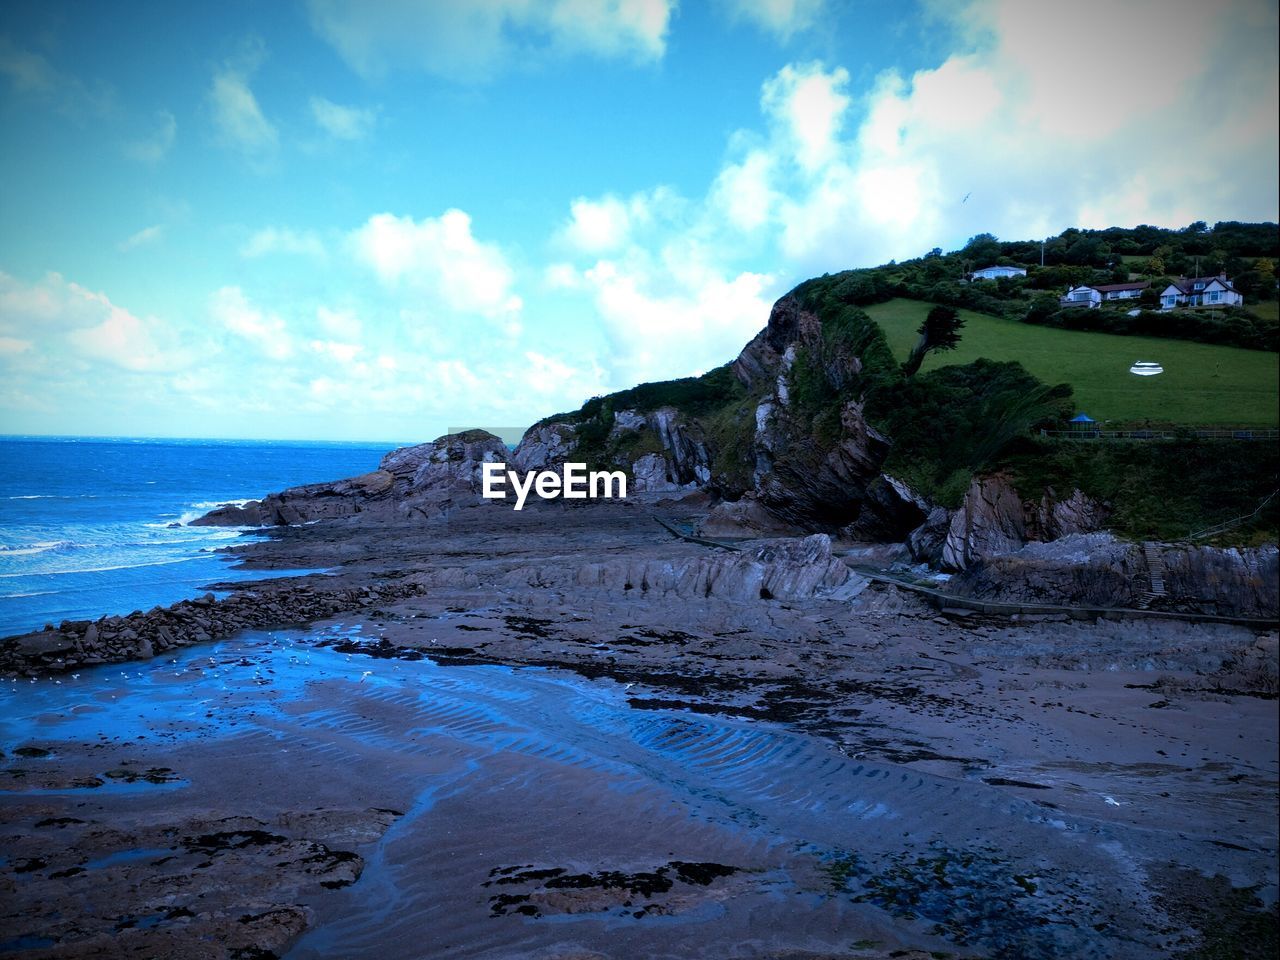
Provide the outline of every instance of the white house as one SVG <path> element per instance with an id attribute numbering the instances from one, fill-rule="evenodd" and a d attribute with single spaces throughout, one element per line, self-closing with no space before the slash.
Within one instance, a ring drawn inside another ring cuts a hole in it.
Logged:
<path id="1" fill-rule="evenodd" d="M 1065 296 L 1060 299 L 1060 306 L 1066 308 L 1074 308 L 1078 307 L 1089 308 L 1096 308 L 1100 306 L 1103 298 L 1102 294 L 1092 286 L 1083 285 L 1070 288 Z"/>
<path id="2" fill-rule="evenodd" d="M 1235 306 L 1243 304 L 1243 298 L 1224 273 L 1214 277 L 1178 278 L 1163 291 L 1160 298 L 1161 308 L 1167 310 L 1179 306 L 1202 307 L 1214 307 Z"/>
<path id="3" fill-rule="evenodd" d="M 1080 307 L 1095 308 L 1106 302 L 1137 299 L 1150 285 L 1149 281 L 1095 285 L 1083 285 L 1070 288 L 1065 296 L 1060 299 L 1060 306 L 1066 308 Z"/>
<path id="4" fill-rule="evenodd" d="M 1027 272 L 1026 268 L 1004 265 L 993 265 L 974 271 L 971 276 L 973 280 L 984 279 L 988 280 L 1018 276 L 1026 276 Z"/>
<path id="5" fill-rule="evenodd" d="M 1097 290 L 1105 301 L 1136 299 L 1141 296 L 1142 292 L 1150 287 L 1150 281 L 1142 281 L 1112 284 L 1097 285 L 1092 288 Z"/>

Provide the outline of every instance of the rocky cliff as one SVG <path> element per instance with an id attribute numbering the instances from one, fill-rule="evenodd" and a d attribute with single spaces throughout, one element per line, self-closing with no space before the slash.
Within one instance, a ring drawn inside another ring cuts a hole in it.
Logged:
<path id="1" fill-rule="evenodd" d="M 704 488 L 726 501 L 726 511 L 736 522 L 755 517 L 764 528 L 777 525 L 799 529 L 835 532 L 858 518 L 889 450 L 890 442 L 867 422 L 858 389 L 863 364 L 857 354 L 830 335 L 819 318 L 792 295 L 775 303 L 766 327 L 745 347 L 733 363 L 696 380 L 647 385 L 590 402 L 579 411 L 532 426 L 516 449 L 513 461 L 523 469 L 542 469 L 573 458 L 622 468 L 632 475 L 637 492 Z M 690 402 L 661 402 L 682 396 Z"/>

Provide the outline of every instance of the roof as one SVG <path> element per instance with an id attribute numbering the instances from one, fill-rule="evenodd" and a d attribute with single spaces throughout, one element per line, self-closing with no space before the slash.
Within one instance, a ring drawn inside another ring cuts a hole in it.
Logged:
<path id="1" fill-rule="evenodd" d="M 993 270 L 1014 270 L 1026 273 L 1026 269 L 1027 268 L 1015 265 L 990 265 L 975 270 L 974 273 L 978 273 Z"/>
<path id="2" fill-rule="evenodd" d="M 1207 286 L 1214 281 L 1219 282 L 1225 289 L 1235 291 L 1232 283 L 1224 274 L 1220 275 L 1188 278 L 1181 277 L 1173 279 L 1171 284 L 1185 294 L 1194 292 L 1194 283 L 1201 283 Z"/>
<path id="3" fill-rule="evenodd" d="M 1094 289 L 1102 293 L 1132 290 L 1141 290 L 1150 287 L 1150 281 L 1141 281 L 1139 282 L 1133 282 L 1099 285 L 1089 285 Z"/>

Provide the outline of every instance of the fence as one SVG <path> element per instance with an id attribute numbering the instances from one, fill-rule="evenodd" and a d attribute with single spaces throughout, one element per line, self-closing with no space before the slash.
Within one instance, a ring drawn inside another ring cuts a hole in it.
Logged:
<path id="1" fill-rule="evenodd" d="M 1040 436 L 1062 438 L 1072 440 L 1144 440 L 1185 439 L 1189 438 L 1275 441 L 1280 440 L 1280 429 L 1235 429 L 1167 430 L 1103 430 L 1099 429 L 1057 430 L 1040 429 Z"/>

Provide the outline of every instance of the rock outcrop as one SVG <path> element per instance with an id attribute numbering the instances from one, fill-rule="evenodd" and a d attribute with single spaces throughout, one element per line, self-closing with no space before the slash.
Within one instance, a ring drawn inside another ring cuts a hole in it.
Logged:
<path id="1" fill-rule="evenodd" d="M 284 580 L 264 582 L 220 600 L 212 594 L 125 616 L 107 616 L 94 621 L 65 621 L 54 627 L 0 641 L 0 676 L 37 676 L 68 671 L 77 667 L 149 658 L 180 646 L 227 637 L 240 631 L 304 623 L 421 594 L 431 583 L 423 574 L 399 578 L 380 577 L 367 584 L 309 579 L 300 584 Z"/>
<path id="2" fill-rule="evenodd" d="M 294 487 L 242 505 L 224 505 L 193 521 L 192 525 L 273 526 L 365 515 L 373 519 L 402 519 L 415 516 L 426 517 L 442 514 L 455 504 L 477 502 L 481 489 L 481 470 L 483 462 L 505 462 L 510 452 L 498 437 L 480 429 L 442 436 L 433 442 L 395 449 L 383 457 L 378 470 L 357 477 Z"/>
<path id="3" fill-rule="evenodd" d="M 1221 615 L 1275 618 L 1280 617 L 1280 551 L 1273 545 L 1254 548 L 1217 548 L 1205 546 L 1163 545 L 1160 552 L 1163 561 L 1165 586 L 1169 599 L 1165 605 L 1186 611 Z"/>
<path id="4" fill-rule="evenodd" d="M 1110 608 L 1133 608 L 1149 582 L 1149 572 L 1142 545 L 1123 541 L 1108 533 L 1070 534 L 1049 542 L 1032 542 L 1006 554 L 977 557 L 948 586 L 960 595 L 1009 603 L 1061 604 Z M 1276 547 L 1240 548 L 1153 544 L 1163 562 L 1166 594 L 1152 601 L 1150 609 L 1209 615 L 1276 620 L 1280 615 L 1280 554 Z"/>
<path id="5" fill-rule="evenodd" d="M 958 510 L 952 515 L 947 535 L 942 548 L 941 562 L 944 569 L 963 570 L 977 559 L 1011 553 L 1021 548 L 1027 541 L 1027 523 L 1022 501 L 1006 478 L 994 476 L 975 479 Z"/>
<path id="6" fill-rule="evenodd" d="M 794 400 L 797 365 L 804 363 L 806 376 L 822 378 L 837 393 L 846 393 L 855 383 L 862 369 L 860 358 L 829 347 L 823 337 L 821 320 L 805 310 L 796 298 L 788 295 L 775 303 L 767 327 L 746 346 L 732 365 L 734 373 L 748 390 L 761 395 L 754 411 L 752 493 L 759 503 L 782 520 L 810 529 L 835 531 L 857 520 L 891 443 L 866 422 L 862 403 L 854 398 L 841 403 L 835 436 L 819 436 L 810 411 L 797 409 Z"/>
<path id="7" fill-rule="evenodd" d="M 1022 500 L 1008 477 L 998 474 L 974 479 L 959 508 L 950 512 L 911 496 L 909 490 L 887 485 L 872 487 L 871 509 L 879 515 L 896 516 L 901 523 L 921 514 L 924 519 L 904 536 L 914 559 L 939 565 L 945 570 L 962 571 L 980 561 L 1014 553 L 1030 543 L 1046 543 L 1075 535 L 1095 533 L 1102 530 L 1109 513 L 1105 505 L 1074 489 L 1066 499 L 1059 499 L 1052 489 L 1046 489 L 1039 500 Z"/>
<path id="8" fill-rule="evenodd" d="M 964 570 L 950 580 L 949 589 L 963 596 L 1014 604 L 1078 605 L 1105 608 L 1125 608 L 1134 606 L 1137 598 L 1137 588 L 1144 565 L 1140 548 L 1135 544 L 1123 542 L 1106 533 L 1070 535 L 1048 543 L 1034 542 L 994 555 L 973 555 Z"/>
<path id="9" fill-rule="evenodd" d="M 712 598 L 735 601 L 794 600 L 813 598 L 848 599 L 858 594 L 868 583 L 832 555 L 830 538 L 819 533 L 806 538 L 771 541 L 748 553 L 724 551 L 679 561 L 621 559 L 589 564 L 580 568 L 575 581 L 578 587 L 621 592 L 634 590 L 642 594 L 685 599 Z"/>

